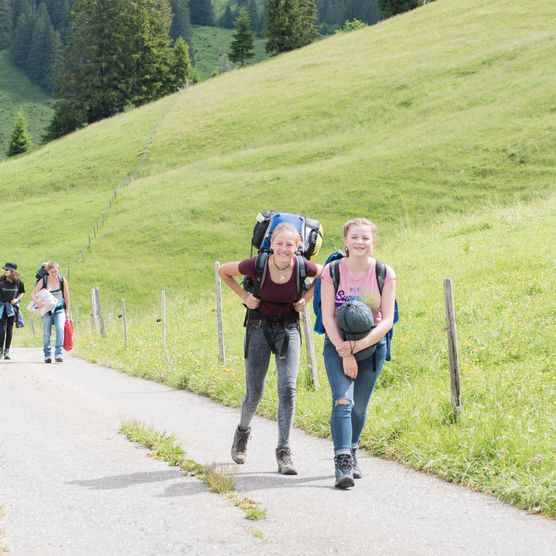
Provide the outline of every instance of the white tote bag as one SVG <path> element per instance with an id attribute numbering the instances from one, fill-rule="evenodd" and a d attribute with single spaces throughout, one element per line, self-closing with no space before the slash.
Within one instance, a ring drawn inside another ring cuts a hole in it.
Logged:
<path id="1" fill-rule="evenodd" d="M 39 314 L 42 316 L 50 311 L 55 308 L 58 303 L 58 301 L 54 295 L 47 289 L 43 288 L 37 293 L 35 295 L 44 305 L 42 309 L 32 301 L 28 304 L 27 309 L 31 312 Z"/>

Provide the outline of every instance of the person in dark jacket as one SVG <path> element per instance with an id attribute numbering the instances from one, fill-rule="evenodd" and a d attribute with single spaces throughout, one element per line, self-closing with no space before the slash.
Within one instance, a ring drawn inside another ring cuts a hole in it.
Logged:
<path id="1" fill-rule="evenodd" d="M 24 284 L 21 280 L 20 274 L 17 271 L 17 264 L 12 262 L 7 262 L 3 267 L 4 273 L 0 278 L 0 358 L 7 360 L 11 359 L 10 350 L 13 332 L 13 328 L 19 309 L 19 303 L 25 291 Z"/>

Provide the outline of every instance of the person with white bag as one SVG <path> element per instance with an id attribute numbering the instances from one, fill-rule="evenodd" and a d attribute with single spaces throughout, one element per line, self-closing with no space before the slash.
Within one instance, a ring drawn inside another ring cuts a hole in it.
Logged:
<path id="1" fill-rule="evenodd" d="M 43 325 L 43 348 L 45 363 L 52 363 L 51 333 L 52 325 L 54 325 L 56 330 L 56 340 L 54 354 L 55 362 L 63 362 L 62 354 L 62 350 L 64 338 L 64 327 L 66 319 L 69 318 L 70 297 L 68 283 L 59 272 L 59 268 L 57 262 L 51 261 L 46 264 L 47 275 L 38 281 L 32 292 L 32 298 L 35 304 L 39 309 Z"/>

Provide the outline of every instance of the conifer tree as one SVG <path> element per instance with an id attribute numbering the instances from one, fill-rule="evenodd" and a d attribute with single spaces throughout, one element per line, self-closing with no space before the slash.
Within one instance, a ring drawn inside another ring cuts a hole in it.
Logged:
<path id="1" fill-rule="evenodd" d="M 276 54 L 298 48 L 311 43 L 318 37 L 318 31 L 316 25 L 316 8 L 314 0 L 269 0 L 267 6 L 267 28 L 266 32 L 267 38 L 266 51 L 272 54 Z"/>
<path id="2" fill-rule="evenodd" d="M 245 65 L 246 61 L 254 56 L 253 49 L 253 34 L 249 31 L 250 23 L 249 13 L 246 7 L 242 7 L 240 10 L 239 15 L 236 19 L 232 36 L 232 41 L 230 47 L 229 59 L 233 62 L 239 62 L 242 67 Z"/>
<path id="3" fill-rule="evenodd" d="M 191 23 L 195 25 L 214 26 L 214 11 L 211 0 L 189 0 L 189 6 Z"/>
<path id="4" fill-rule="evenodd" d="M 257 7 L 256 0 L 249 0 L 247 6 L 248 11 L 249 15 L 250 24 L 249 28 L 254 31 L 258 33 L 260 30 L 259 24 L 260 24 L 259 20 L 259 16 Z"/>
<path id="5" fill-rule="evenodd" d="M 14 23 L 17 23 L 19 19 L 22 14 L 32 15 L 36 9 L 36 0 L 12 0 L 13 20 Z"/>
<path id="6" fill-rule="evenodd" d="M 392 16 L 398 14 L 411 10 L 417 7 L 424 2 L 421 0 L 377 0 L 377 3 L 384 18 L 387 18 Z"/>
<path id="7" fill-rule="evenodd" d="M 13 19 L 12 0 L 0 0 L 0 49 L 6 49 L 10 44 L 12 36 Z"/>
<path id="8" fill-rule="evenodd" d="M 23 11 L 20 15 L 13 35 L 9 53 L 10 61 L 15 65 L 22 69 L 26 69 L 26 67 L 32 35 L 33 27 L 33 16 L 31 11 Z"/>
<path id="9" fill-rule="evenodd" d="M 70 32 L 63 53 L 63 67 L 57 82 L 58 92 L 54 108 L 55 114 L 44 139 L 49 140 L 122 111 L 127 104 L 141 105 L 175 90 L 175 79 L 172 73 L 174 60 L 169 34 L 172 14 L 169 0 L 76 0 L 72 13 Z"/>
<path id="10" fill-rule="evenodd" d="M 25 65 L 25 69 L 28 76 L 32 82 L 38 84 L 41 80 L 44 66 L 43 55 L 44 55 L 43 48 L 47 27 L 51 27 L 51 23 L 47 8 L 45 4 L 41 3 L 33 21 L 31 39 Z"/>
<path id="11" fill-rule="evenodd" d="M 224 13 L 220 20 L 220 26 L 228 29 L 232 29 L 234 26 L 234 16 L 231 8 L 228 4 L 225 9 Z"/>
<path id="12" fill-rule="evenodd" d="M 172 77 L 170 71 L 172 60 L 170 33 L 172 14 L 169 0 L 136 0 L 125 7 L 129 14 L 128 21 L 133 31 L 129 33 L 125 53 L 129 82 L 131 86 L 131 94 L 128 99 L 137 106 L 159 98 L 172 90 Z"/>
<path id="13" fill-rule="evenodd" d="M 16 116 L 15 124 L 12 133 L 7 153 L 8 158 L 9 157 L 23 153 L 27 151 L 31 148 L 31 140 L 27 128 L 28 127 L 27 120 L 23 112 L 19 111 Z"/>
<path id="14" fill-rule="evenodd" d="M 173 57 L 172 69 L 173 80 L 172 84 L 173 90 L 168 92 L 172 92 L 184 87 L 193 80 L 193 70 L 189 53 L 189 46 L 181 36 L 175 43 L 172 51 Z"/>
<path id="15" fill-rule="evenodd" d="M 69 25 L 71 10 L 74 0 L 41 0 L 46 3 L 51 21 L 54 27 L 60 34 L 60 35 L 65 37 Z"/>
<path id="16" fill-rule="evenodd" d="M 308 45 L 318 39 L 319 35 L 317 25 L 317 12 L 315 2 L 314 0 L 299 0 L 299 13 L 297 21 L 297 48 Z"/>
<path id="17" fill-rule="evenodd" d="M 179 37 L 183 37 L 185 40 L 189 40 L 191 35 L 191 25 L 189 8 L 189 4 L 188 0 L 171 0 L 171 5 L 173 14 L 170 32 L 171 37 L 175 42 Z"/>
<path id="18" fill-rule="evenodd" d="M 55 83 L 57 70 L 61 65 L 61 54 L 62 44 L 60 34 L 51 24 L 46 29 L 43 39 L 43 51 L 42 60 L 43 66 L 41 74 L 41 78 L 39 85 L 45 90 L 50 93 L 54 92 L 56 88 Z"/>

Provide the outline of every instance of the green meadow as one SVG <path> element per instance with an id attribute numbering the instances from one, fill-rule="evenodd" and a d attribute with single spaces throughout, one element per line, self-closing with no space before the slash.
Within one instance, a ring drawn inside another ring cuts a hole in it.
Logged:
<path id="1" fill-rule="evenodd" d="M 51 98 L 38 87 L 32 84 L 25 74 L 9 62 L 7 50 L 1 50 L 0 55 L 0 160 L 5 159 L 9 143 L 15 122 L 16 113 L 20 110 L 25 113 L 29 126 L 29 132 L 31 136 L 33 149 L 40 145 L 42 136 L 52 116 Z"/>
<path id="2" fill-rule="evenodd" d="M 78 330 L 77 355 L 141 376 L 191 390 L 237 407 L 243 394 L 242 335 L 243 307 L 231 292 L 224 291 L 225 366 L 218 361 L 213 263 L 247 257 L 256 212 L 270 208 L 300 212 L 321 219 L 326 238 L 317 263 L 341 244 L 341 224 L 354 215 L 370 216 L 379 226 L 377 256 L 393 265 L 397 273 L 401 319 L 395 331 L 393 361 L 386 365 L 371 404 L 362 444 L 372 453 L 483 491 L 531 511 L 556 516 L 555 418 L 556 414 L 554 240 L 556 156 L 556 81 L 552 61 L 556 55 L 556 6 L 549 0 L 524 4 L 515 0 L 442 0 L 363 30 L 322 40 L 318 44 L 216 77 L 160 101 L 91 126 L 18 159 L 0 164 L 0 193 L 4 202 L 2 257 L 19 262 L 29 283 L 37 266 L 49 257 L 58 260 L 71 285 Z M 327 436 L 331 400 L 319 356 L 320 389 L 313 389 L 304 360 L 299 379 L 296 424 L 314 434 Z M 442 280 L 453 280 L 460 353 L 463 411 L 457 423 L 451 412 Z M 90 288 L 99 287 L 108 330 L 106 339 L 90 333 Z M 275 377 L 272 370 L 260 413 L 274 417 L 276 409 Z M 167 355 L 161 351 L 160 290 L 167 295 Z M 119 300 L 125 299 L 128 319 L 128 350 L 123 350 Z M 28 328 L 18 341 L 38 345 Z M 323 338 L 315 337 L 319 354 Z"/>

